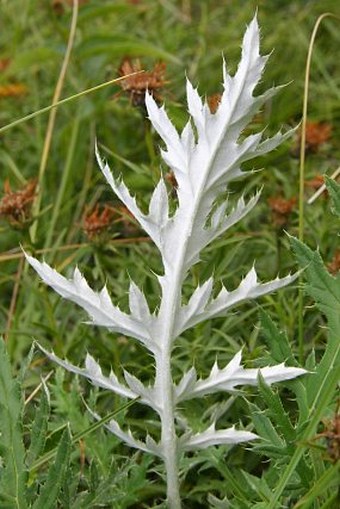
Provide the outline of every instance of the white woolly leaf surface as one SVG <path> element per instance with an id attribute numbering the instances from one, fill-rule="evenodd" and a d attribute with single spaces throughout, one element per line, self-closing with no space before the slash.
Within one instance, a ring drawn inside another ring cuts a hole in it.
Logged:
<path id="1" fill-rule="evenodd" d="M 123 312 L 117 307 L 113 305 L 105 286 L 100 292 L 95 292 L 90 288 L 85 279 L 77 268 L 74 271 L 73 278 L 69 280 L 61 275 L 44 262 L 42 263 L 25 253 L 26 259 L 39 275 L 43 281 L 55 290 L 58 294 L 82 307 L 91 317 L 94 325 L 103 326 L 113 331 L 133 337 L 141 341 L 142 343 L 151 345 L 151 341 L 149 335 L 145 329 L 143 322 L 139 319 L 137 320 Z"/>
<path id="2" fill-rule="evenodd" d="M 227 429 L 215 430 L 215 423 L 213 423 L 207 430 L 190 436 L 184 440 L 181 444 L 184 450 L 204 449 L 214 445 L 231 444 L 235 444 L 256 439 L 259 437 L 255 434 L 247 431 L 237 430 L 233 427 Z"/>
<path id="3" fill-rule="evenodd" d="M 176 338 L 186 330 L 205 320 L 224 315 L 237 304 L 275 291 L 294 281 L 297 275 L 262 283 L 257 281 L 256 270 L 252 268 L 236 289 L 229 292 L 225 287 L 213 298 L 213 277 L 194 290 L 186 305 L 182 304 L 183 285 L 188 272 L 200 259 L 201 251 L 250 212 L 259 199 L 259 192 L 247 201 L 242 196 L 231 210 L 223 197 L 228 195 L 229 184 L 236 179 L 251 177 L 253 173 L 241 170 L 243 163 L 274 149 L 290 135 L 279 133 L 266 140 L 263 131 L 248 135 L 243 130 L 266 100 L 276 92 L 273 88 L 259 96 L 254 96 L 254 91 L 261 79 L 267 57 L 261 56 L 259 50 L 259 29 L 255 16 L 247 29 L 243 39 L 241 60 L 234 76 L 229 76 L 224 62 L 223 67 L 223 92 L 217 111 L 213 114 L 189 80 L 186 87 L 189 118 L 182 132 L 178 133 L 163 107 L 157 104 L 151 94 L 146 93 L 145 102 L 150 122 L 161 139 L 161 154 L 165 163 L 174 174 L 177 184 L 176 191 L 177 201 L 174 207 L 169 207 L 169 198 L 164 180 L 160 179 L 151 196 L 147 214 L 141 210 L 134 197 L 121 178 L 114 175 L 102 159 L 96 146 L 96 156 L 101 170 L 116 196 L 123 202 L 159 250 L 163 266 L 162 274 L 157 276 L 162 291 L 156 312 L 151 313 L 145 295 L 135 283 L 131 282 L 129 292 L 129 315 L 113 305 L 105 287 L 99 292 L 93 291 L 76 268 L 70 281 L 45 264 L 27 255 L 27 259 L 43 280 L 62 296 L 80 305 L 91 317 L 94 324 L 104 326 L 112 331 L 135 338 L 141 342 L 154 357 L 155 376 L 153 381 L 144 385 L 139 379 L 125 371 L 125 386 L 112 374 L 108 377 L 103 376 L 99 365 L 88 355 L 85 369 L 78 368 L 45 351 L 50 358 L 67 369 L 88 378 L 94 384 L 129 398 L 140 397 L 139 401 L 152 407 L 159 415 L 162 427 L 160 445 L 147 435 L 145 442 L 135 439 L 130 431 L 123 431 L 115 420 L 110 422 L 108 429 L 130 446 L 162 457 L 169 468 L 175 467 L 181 451 L 207 447 L 211 445 L 242 442 L 256 438 L 254 434 L 233 429 L 215 430 L 215 423 L 205 431 L 197 434 L 188 433 L 179 438 L 176 434 L 175 416 L 179 413 L 175 403 L 220 391 L 231 391 L 243 384 L 255 385 L 260 372 L 268 384 L 294 378 L 305 373 L 303 369 L 281 365 L 256 369 L 242 368 L 240 351 L 223 370 L 216 363 L 206 379 L 198 379 L 194 368 L 190 368 L 176 387 L 172 380 L 171 357 Z M 172 472 L 172 480 L 178 475 Z"/>
<path id="4" fill-rule="evenodd" d="M 68 371 L 69 371 L 86 378 L 94 385 L 111 391 L 121 396 L 133 399 L 140 396 L 119 382 L 115 374 L 111 372 L 109 377 L 104 376 L 98 363 L 93 358 L 91 355 L 87 354 L 85 362 L 85 368 L 80 368 L 58 357 L 52 352 L 50 352 L 37 343 L 39 348 L 48 358 Z"/>
<path id="5" fill-rule="evenodd" d="M 200 397 L 220 391 L 227 391 L 232 392 L 237 386 L 244 385 L 256 385 L 259 373 L 263 376 L 265 382 L 269 385 L 273 383 L 292 379 L 307 373 L 307 371 L 301 368 L 292 367 L 288 367 L 283 364 L 284 363 L 270 367 L 246 369 L 241 366 L 241 351 L 239 351 L 224 369 L 219 369 L 216 361 L 213 367 L 208 378 L 187 384 L 188 373 L 184 376 L 178 387 L 179 400 L 190 399 L 196 397 Z"/>

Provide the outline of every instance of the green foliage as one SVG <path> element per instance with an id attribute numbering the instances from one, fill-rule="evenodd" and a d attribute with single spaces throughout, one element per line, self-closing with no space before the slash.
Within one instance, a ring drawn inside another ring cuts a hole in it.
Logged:
<path id="1" fill-rule="evenodd" d="M 48 395 L 44 389 L 41 393 L 40 403 L 38 407 L 36 408 L 34 422 L 33 420 L 31 431 L 31 437 L 30 446 L 27 452 L 27 457 L 26 459 L 29 466 L 33 463 L 44 450 L 45 442 L 48 429 L 49 405 L 48 399 Z"/>
<path id="2" fill-rule="evenodd" d="M 117 457 L 113 459 L 106 453 L 112 446 L 112 440 L 110 436 L 102 434 L 100 443 L 93 435 L 109 420 L 123 410 L 128 408 L 133 402 L 119 408 L 101 420 L 85 428 L 86 420 L 78 421 L 76 416 L 80 401 L 77 392 L 68 393 L 63 390 L 63 401 L 67 404 L 72 404 L 74 408 L 73 428 L 82 427 L 72 438 L 69 425 L 51 431 L 50 414 L 50 398 L 54 406 L 56 393 L 61 398 L 60 382 L 64 380 L 63 371 L 59 369 L 59 380 L 50 394 L 44 384 L 39 394 L 39 402 L 35 409 L 33 419 L 28 418 L 24 412 L 22 380 L 13 378 L 9 361 L 4 342 L 0 341 L 0 444 L 1 458 L 0 481 L 0 506 L 4 509 L 53 509 L 57 507 L 83 509 L 100 506 L 114 507 L 124 509 L 141 500 L 161 491 L 150 483 L 146 490 L 146 476 L 151 464 L 151 457 L 142 458 L 137 454 L 127 459 Z M 86 440 L 92 459 L 90 465 L 85 467 L 80 477 L 77 465 L 71 461 L 71 452 L 75 444 Z M 32 351 L 27 359 L 32 360 Z"/>
<path id="3" fill-rule="evenodd" d="M 335 181 L 326 176 L 326 183 L 327 189 L 332 199 L 333 209 L 335 213 L 339 218 L 340 216 L 340 185 Z"/>
<path id="4" fill-rule="evenodd" d="M 299 502 L 295 507 L 307 508 L 313 505 L 317 499 L 326 505 L 330 499 L 336 504 L 337 497 L 333 492 L 338 473 L 338 466 L 329 464 L 330 459 L 323 462 L 319 452 L 318 457 L 319 466 L 316 468 L 312 442 L 316 435 L 318 426 L 322 417 L 335 400 L 336 390 L 340 377 L 340 276 L 334 277 L 327 271 L 318 252 L 314 252 L 304 244 L 291 237 L 292 246 L 302 268 L 304 268 L 307 281 L 305 288 L 327 320 L 328 335 L 325 350 L 321 359 L 315 364 L 309 376 L 289 384 L 291 389 L 295 395 L 299 410 L 299 416 L 295 426 L 289 418 L 278 394 L 260 381 L 260 392 L 268 407 L 268 411 L 264 412 L 254 406 L 251 407 L 254 425 L 260 436 L 267 442 L 256 444 L 255 449 L 276 460 L 276 488 L 268 500 L 266 507 L 274 509 L 282 496 L 296 498 Z M 260 311 L 265 340 L 270 348 L 275 360 L 291 359 L 292 355 L 288 342 L 283 333 L 278 331 L 268 316 L 262 311 Z M 303 496 L 297 496 L 302 487 L 308 492 Z"/>
<path id="5" fill-rule="evenodd" d="M 59 443 L 54 464 L 50 468 L 45 483 L 41 489 L 38 497 L 32 506 L 32 509 L 51 509 L 55 507 L 60 490 L 66 475 L 69 459 L 71 441 L 70 440 L 70 435 L 68 427 L 63 433 Z"/>
<path id="6" fill-rule="evenodd" d="M 13 379 L 10 364 L 3 340 L 0 337 L 0 444 L 1 459 L 0 480 L 0 505 L 5 509 L 20 508 L 24 509 L 28 508 L 25 494 L 26 472 L 24 463 L 25 453 L 23 441 L 23 429 L 22 422 L 23 404 L 21 391 L 17 381 Z"/>
<path id="7" fill-rule="evenodd" d="M 340 378 L 340 277 L 332 277 L 326 269 L 318 252 L 314 252 L 304 244 L 293 238 L 291 242 L 301 267 L 305 269 L 307 283 L 305 287 L 308 294 L 312 296 L 321 312 L 325 314 L 327 321 L 328 335 L 325 350 L 320 361 L 316 363 L 313 372 L 302 382 L 305 387 L 304 401 L 308 409 L 308 414 L 297 429 L 298 440 L 295 444 L 295 450 L 291 451 L 287 466 L 281 472 L 276 489 L 270 500 L 268 507 L 274 509 L 280 497 L 293 478 L 296 472 L 300 474 L 300 478 L 303 483 L 302 473 L 309 489 L 305 504 L 297 507 L 308 507 L 317 498 L 323 499 L 328 496 L 333 485 L 336 472 L 333 467 L 324 465 L 322 469 L 322 484 L 318 476 L 313 478 L 309 474 L 306 478 L 307 468 L 299 468 L 306 454 L 311 445 L 307 445 L 316 435 L 318 424 L 330 405 L 334 402 L 336 388 Z M 301 391 L 298 403 L 301 407 Z"/>
<path id="8" fill-rule="evenodd" d="M 30 445 L 26 453 L 24 445 L 23 413 L 24 409 L 22 389 L 18 381 L 12 377 L 11 368 L 4 342 L 0 340 L 0 418 L 1 442 L 0 446 L 2 465 L 0 473 L 0 496 L 1 506 L 5 509 L 23 508 L 42 509 L 55 508 L 69 462 L 70 446 L 70 434 L 67 428 L 64 432 L 58 445 L 55 461 L 47 472 L 46 479 L 43 483 L 37 483 L 33 481 L 36 491 L 33 490 L 32 481 L 28 482 L 28 470 L 27 465 L 33 461 L 44 448 L 47 432 L 47 421 L 49 413 L 48 397 L 43 391 L 40 404 L 36 411 L 35 419 L 32 425 L 30 436 Z"/>

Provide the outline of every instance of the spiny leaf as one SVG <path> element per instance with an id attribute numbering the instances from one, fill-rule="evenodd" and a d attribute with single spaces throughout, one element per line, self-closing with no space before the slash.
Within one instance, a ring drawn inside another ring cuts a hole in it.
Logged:
<path id="1" fill-rule="evenodd" d="M 140 397 L 139 402 L 148 405 L 161 415 L 162 414 L 163 406 L 160 396 L 159 392 L 156 386 L 150 387 L 144 386 L 142 382 L 134 376 L 128 372 L 124 370 L 124 375 L 126 382 L 131 390 Z"/>
<path id="2" fill-rule="evenodd" d="M 251 413 L 252 417 L 252 421 L 259 436 L 259 437 L 268 442 L 268 446 L 272 448 L 275 447 L 279 451 L 280 455 L 285 446 L 284 442 L 276 430 L 270 419 L 254 404 L 248 403 Z M 258 447 L 262 449 L 262 444 Z"/>
<path id="3" fill-rule="evenodd" d="M 37 344 L 38 347 L 43 351 L 46 356 L 67 370 L 76 374 L 83 376 L 91 381 L 96 386 L 110 390 L 122 396 L 132 399 L 139 396 L 133 392 L 128 388 L 119 382 L 114 373 L 110 373 L 109 378 L 103 375 L 100 367 L 91 355 L 87 354 L 85 364 L 85 368 L 80 368 L 66 361 L 59 358 L 52 352 L 46 350 L 41 345 Z"/>
<path id="4" fill-rule="evenodd" d="M 270 384 L 280 381 L 291 379 L 306 373 L 303 368 L 286 367 L 283 363 L 275 366 L 270 367 L 246 369 L 241 366 L 241 351 L 239 351 L 224 369 L 219 369 L 217 363 L 215 363 L 208 378 L 199 380 L 194 385 L 190 384 L 189 388 L 180 395 L 180 400 L 191 399 L 189 398 L 199 397 L 219 391 L 233 391 L 238 385 L 257 385 L 259 372 L 263 376 L 267 383 Z"/>
<path id="5" fill-rule="evenodd" d="M 180 441 L 182 449 L 185 450 L 204 449 L 213 445 L 232 444 L 253 440 L 259 437 L 253 433 L 246 431 L 242 431 L 236 430 L 234 426 L 228 429 L 216 430 L 215 427 L 215 422 L 208 428 L 202 432 L 183 437 Z"/>
<path id="6" fill-rule="evenodd" d="M 32 463 L 38 456 L 43 450 L 45 444 L 47 432 L 47 426 L 49 414 L 49 404 L 48 397 L 43 386 L 40 392 L 40 400 L 39 405 L 36 409 L 35 414 L 35 418 L 33 422 L 30 436 L 31 440 L 30 446 L 27 453 L 27 462 L 30 467 Z"/>
<path id="7" fill-rule="evenodd" d="M 290 237 L 291 243 L 299 263 L 305 270 L 308 280 L 306 287 L 307 292 L 313 297 L 321 311 L 325 313 L 330 320 L 333 315 L 340 315 L 340 277 L 334 277 L 326 270 L 321 257 L 317 251 L 313 251 L 307 246 L 294 237 Z"/>
<path id="8" fill-rule="evenodd" d="M 224 63 L 223 70 L 224 91 L 217 111 L 213 114 L 191 83 L 187 81 L 187 100 L 190 117 L 181 134 L 176 131 L 163 106 L 159 106 L 151 94 L 146 94 L 145 103 L 152 126 L 160 136 L 165 146 L 161 152 L 164 161 L 172 169 L 178 185 L 176 189 L 177 202 L 173 214 L 169 215 L 168 195 L 162 178 L 152 195 L 147 214 L 140 210 L 133 195 L 121 179 L 115 178 L 96 150 L 98 162 L 102 172 L 115 194 L 129 209 L 156 245 L 161 255 L 164 272 L 157 277 L 162 289 L 157 311 L 151 315 L 145 298 L 136 285 L 131 284 L 129 299 L 131 314 L 125 314 L 112 304 L 105 288 L 99 294 L 91 290 L 77 270 L 70 282 L 45 265 L 31 259 L 33 266 L 46 282 L 64 296 L 84 307 L 98 324 L 105 325 L 110 329 L 136 338 L 153 354 L 155 363 L 154 385 L 144 385 L 135 377 L 125 372 L 125 379 L 130 388 L 120 383 L 114 375 L 105 378 L 96 362 L 88 356 L 86 369 L 82 370 L 49 354 L 50 358 L 71 371 L 86 376 L 95 384 L 131 398 L 139 395 L 159 413 L 161 424 L 161 440 L 158 445 L 149 435 L 144 441 L 137 440 L 129 429 L 124 432 L 114 419 L 106 427 L 130 446 L 163 458 L 169 475 L 169 505 L 180 507 L 180 498 L 177 487 L 178 465 L 182 450 L 200 448 L 223 443 L 236 443 L 255 438 L 254 434 L 245 431 L 227 430 L 216 430 L 214 424 L 201 433 L 194 434 L 190 432 L 179 438 L 176 433 L 177 402 L 218 391 L 229 391 L 242 384 L 256 384 L 259 371 L 268 383 L 294 378 L 305 373 L 303 369 L 281 365 L 256 369 L 245 369 L 240 365 L 241 357 L 240 352 L 225 368 L 220 369 L 216 363 L 207 379 L 198 381 L 194 367 L 189 369 L 177 386 L 172 383 L 172 354 L 176 338 L 186 329 L 204 320 L 224 315 L 232 307 L 241 302 L 267 294 L 292 282 L 297 276 L 289 276 L 262 284 L 258 282 L 255 269 L 251 270 L 236 290 L 229 292 L 224 287 L 215 299 L 211 298 L 213 280 L 209 280 L 194 292 L 187 306 L 182 306 L 183 285 L 188 272 L 199 259 L 202 249 L 242 218 L 256 203 L 257 197 L 251 198 L 247 205 L 242 197 L 228 216 L 222 198 L 233 180 L 253 174 L 242 170 L 243 163 L 276 147 L 291 134 L 279 134 L 264 140 L 262 132 L 247 136 L 243 129 L 266 99 L 274 93 L 274 88 L 260 96 L 254 96 L 254 90 L 260 81 L 267 58 L 259 54 L 259 29 L 255 16 L 243 37 L 241 60 L 234 76 L 229 75 Z M 180 415 L 177 422 L 184 422 Z"/>
<path id="9" fill-rule="evenodd" d="M 259 314 L 261 322 L 262 330 L 264 334 L 264 339 L 270 351 L 271 355 L 276 361 L 280 362 L 284 362 L 288 360 L 291 362 L 295 362 L 292 353 L 290 345 L 287 337 L 284 332 L 279 330 L 268 314 L 267 314 L 263 308 L 259 307 Z"/>
<path id="10" fill-rule="evenodd" d="M 147 322 L 151 322 L 152 319 L 147 301 L 143 293 L 133 281 L 131 281 L 129 291 L 129 307 L 132 315 L 138 319 Z"/>
<path id="11" fill-rule="evenodd" d="M 308 283 L 306 287 L 307 292 L 314 298 L 319 309 L 323 311 L 328 319 L 329 331 L 327 345 L 320 363 L 315 368 L 315 374 L 310 374 L 310 379 L 305 382 L 308 401 L 309 413 L 303 432 L 299 437 L 300 442 L 284 471 L 283 471 L 268 505 L 268 509 L 275 509 L 282 493 L 299 465 L 305 449 L 302 444 L 307 442 L 315 435 L 317 427 L 327 407 L 334 396 L 334 392 L 339 382 L 340 370 L 340 346 L 339 337 L 340 325 L 339 300 L 340 288 L 339 279 L 332 277 L 327 271 L 318 252 L 313 252 L 309 247 L 294 238 L 290 238 L 292 245 L 301 266 L 306 267 L 305 272 Z"/>
<path id="12" fill-rule="evenodd" d="M 139 340 L 144 344 L 150 344 L 150 339 L 141 322 L 126 314 L 112 304 L 112 303 L 105 286 L 100 292 L 95 292 L 90 288 L 85 279 L 77 268 L 74 271 L 73 278 L 69 280 L 62 276 L 45 262 L 41 263 L 37 260 L 29 255 L 25 254 L 27 260 L 30 264 L 37 272 L 46 284 L 50 286 L 63 297 L 74 302 L 82 307 L 91 316 L 94 325 L 104 326 L 113 331 L 132 336 Z"/>
<path id="13" fill-rule="evenodd" d="M 115 178 L 110 170 L 109 166 L 102 160 L 96 144 L 95 148 L 97 161 L 101 170 L 107 181 L 116 195 L 125 205 L 141 226 L 151 238 L 157 247 L 162 251 L 162 230 L 166 225 L 168 221 L 168 200 L 165 185 L 162 178 L 152 195 L 149 207 L 149 214 L 145 215 L 138 206 L 134 197 L 130 193 L 123 181 Z M 161 212 L 160 216 L 156 212 Z"/>
<path id="14" fill-rule="evenodd" d="M 11 367 L 6 350 L 4 341 L 0 338 L 0 428 L 1 432 L 0 437 L 0 448 L 3 464 L 0 469 L 0 505 L 9 509 L 26 509 L 27 507 L 25 488 L 26 474 L 24 463 L 25 450 L 24 452 L 22 421 L 23 405 L 19 384 L 13 377 L 11 371 Z"/>
<path id="15" fill-rule="evenodd" d="M 129 446 L 157 456 L 162 457 L 163 456 L 161 446 L 154 441 L 148 434 L 145 441 L 145 442 L 135 439 L 129 428 L 128 431 L 123 431 L 119 425 L 116 420 L 112 419 L 105 426 L 109 431 L 119 438 Z M 100 420 L 100 416 L 91 410 L 87 407 L 88 411 L 98 420 Z"/>
<path id="16" fill-rule="evenodd" d="M 260 393 L 268 407 L 268 411 L 271 418 L 274 423 L 279 427 L 282 434 L 285 438 L 286 442 L 293 442 L 296 438 L 296 434 L 293 426 L 282 404 L 280 397 L 277 392 L 274 392 L 271 387 L 268 386 L 265 381 L 260 371 L 258 378 L 258 385 Z"/>
<path id="17" fill-rule="evenodd" d="M 317 399 L 322 396 L 323 388 L 327 387 L 328 381 L 333 377 L 335 379 L 340 376 L 340 344 L 339 340 L 340 320 L 340 277 L 335 278 L 328 273 L 318 252 L 314 252 L 307 246 L 294 238 L 290 238 L 291 242 L 300 264 L 306 267 L 305 272 L 307 276 L 307 284 L 305 287 L 308 293 L 314 298 L 319 309 L 324 312 L 328 320 L 329 332 L 327 345 L 324 354 L 315 374 L 312 374 L 307 386 L 307 393 L 309 401 L 309 405 L 317 405 Z"/>
<path id="18" fill-rule="evenodd" d="M 261 284 L 257 280 L 257 276 L 254 266 L 242 281 L 238 288 L 230 292 L 225 288 L 223 288 L 214 300 L 206 307 L 206 317 L 210 318 L 222 316 L 232 307 L 246 300 L 257 298 L 277 290 L 291 283 L 297 278 L 298 274 L 292 275 L 294 276 L 289 275 L 281 279 L 277 278 L 269 282 Z"/>
<path id="19" fill-rule="evenodd" d="M 33 505 L 31 509 L 54 509 L 56 504 L 61 487 L 64 480 L 69 462 L 70 451 L 71 447 L 71 436 L 68 428 L 66 428 L 60 440 L 54 464 L 50 468 L 45 482 L 40 492 L 39 496 Z"/>
<path id="20" fill-rule="evenodd" d="M 211 300 L 204 305 L 196 308 L 192 306 L 191 301 L 180 309 L 179 316 L 179 333 L 208 319 L 226 315 L 229 310 L 247 300 L 255 299 L 263 295 L 266 295 L 279 289 L 284 287 L 298 278 L 298 274 L 290 275 L 280 279 L 278 278 L 266 283 L 258 283 L 257 276 L 254 266 L 234 291 L 228 291 L 224 286 L 216 298 Z M 195 292 L 198 291 L 198 296 L 202 290 L 197 289 L 192 296 L 194 304 L 196 302 Z"/>

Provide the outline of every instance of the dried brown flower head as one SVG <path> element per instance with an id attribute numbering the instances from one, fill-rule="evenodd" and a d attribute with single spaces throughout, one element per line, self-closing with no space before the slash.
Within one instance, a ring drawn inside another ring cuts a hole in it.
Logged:
<path id="1" fill-rule="evenodd" d="M 165 74 L 166 64 L 161 62 L 156 63 L 152 71 L 147 71 L 131 76 L 127 76 L 128 75 L 142 70 L 141 61 L 137 59 L 133 61 L 128 58 L 125 58 L 119 68 L 119 75 L 126 78 L 118 83 L 129 96 L 133 106 L 145 106 L 145 92 L 148 90 L 158 102 L 161 98 L 159 92 L 167 82 L 165 79 Z"/>
<path id="2" fill-rule="evenodd" d="M 325 181 L 323 175 L 317 175 L 311 179 L 305 181 L 305 186 L 315 192 L 313 196 L 316 197 L 317 195 L 316 191 L 318 191 L 325 183 Z M 321 195 L 318 192 L 318 196 L 320 196 L 326 197 L 328 194 L 327 188 L 324 185 L 324 189 L 321 193 Z M 312 202 L 307 202 L 310 203 Z"/>
<path id="3" fill-rule="evenodd" d="M 133 235 L 138 231 L 132 214 L 124 205 L 120 205 L 113 207 L 108 204 L 101 206 L 98 203 L 92 211 L 85 210 L 82 227 L 89 240 L 101 243 L 108 241 L 111 237 L 113 232 L 113 227 L 117 225 L 114 231 L 120 236 L 125 237 Z"/>
<path id="4" fill-rule="evenodd" d="M 28 91 L 26 86 L 24 84 L 18 83 L 10 83 L 12 84 L 7 84 L 0 86 L 0 99 L 2 98 L 15 97 L 19 97 L 25 95 Z"/>
<path id="5" fill-rule="evenodd" d="M 306 127 L 306 150 L 310 152 L 317 152 L 320 146 L 329 140 L 331 135 L 332 127 L 329 123 L 315 122 L 307 122 Z"/>
<path id="6" fill-rule="evenodd" d="M 306 122 L 306 153 L 316 153 L 320 150 L 318 149 L 329 140 L 331 136 L 332 128 L 331 124 L 325 122 L 311 121 Z M 298 156 L 299 155 L 301 143 L 301 130 L 298 136 L 297 141 L 295 146 L 293 150 L 293 155 Z"/>
<path id="7" fill-rule="evenodd" d="M 30 180 L 20 191 L 12 191 L 7 179 L 4 184 L 4 195 L 0 201 L 0 216 L 9 222 L 13 226 L 17 228 L 22 228 L 31 223 L 32 219 L 31 214 L 31 206 L 34 199 L 37 184 L 36 180 Z"/>
<path id="8" fill-rule="evenodd" d="M 271 197 L 267 200 L 271 209 L 273 222 L 275 226 L 281 228 L 287 225 L 289 221 L 291 214 L 295 207 L 296 202 L 296 198 L 294 197 L 288 200 L 282 197 Z"/>
<path id="9" fill-rule="evenodd" d="M 86 209 L 83 219 L 83 229 L 89 240 L 105 240 L 110 233 L 114 221 L 115 213 L 115 209 L 107 204 L 101 207 L 97 204 L 94 209 L 90 212 Z"/>
<path id="10" fill-rule="evenodd" d="M 311 179 L 305 181 L 305 186 L 312 189 L 316 191 L 317 190 L 325 183 L 324 178 L 322 175 L 317 175 Z"/>

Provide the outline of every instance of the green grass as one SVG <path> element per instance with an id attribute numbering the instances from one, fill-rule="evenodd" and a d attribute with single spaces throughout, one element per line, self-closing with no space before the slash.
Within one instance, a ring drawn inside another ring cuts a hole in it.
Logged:
<path id="1" fill-rule="evenodd" d="M 78 364 L 89 350 L 105 369 L 136 371 L 147 381 L 154 369 L 140 345 L 84 324 L 81 312 L 38 283 L 37 275 L 23 264 L 20 244 L 67 274 L 77 263 L 95 289 L 107 283 L 114 301 L 126 309 L 129 276 L 143 288 L 152 307 L 156 307 L 159 291 L 151 272 L 160 269 L 160 260 L 141 230 L 124 231 L 116 224 L 110 238 L 100 243 L 89 242 L 81 226 L 85 207 L 107 202 L 114 207 L 119 205 L 107 188 L 94 160 L 94 141 L 96 136 L 111 166 L 122 175 L 141 203 L 146 204 L 160 171 L 159 141 L 145 121 L 143 111 L 133 107 L 118 85 L 110 85 L 58 107 L 40 193 L 40 213 L 32 228 L 14 229 L 0 217 L 0 332 L 5 338 L 14 373 L 19 373 L 34 339 L 48 348 Z M 250 127 L 270 133 L 296 125 L 301 121 L 305 65 L 310 35 L 318 15 L 328 11 L 340 15 L 336 0 L 312 1 L 188 1 L 90 2 L 80 7 L 74 44 L 61 94 L 62 99 L 115 78 L 122 58 L 139 56 L 147 70 L 160 60 L 166 62 L 168 83 L 161 92 L 173 119 L 180 128 L 185 120 L 183 73 L 209 95 L 220 91 L 221 53 L 226 54 L 229 70 L 235 70 L 243 30 L 258 6 L 264 53 L 273 50 L 263 82 L 286 85 Z M 337 508 L 337 468 L 328 451 L 322 420 L 335 418 L 339 370 L 335 316 L 331 317 L 314 291 L 315 274 L 326 274 L 313 250 L 318 248 L 325 263 L 329 263 L 338 248 L 339 219 L 332 213 L 331 198 L 322 196 L 312 205 L 305 205 L 304 239 L 312 252 L 295 246 L 301 262 L 315 264 L 316 271 L 306 274 L 309 292 L 304 299 L 304 363 L 323 385 L 318 393 L 313 393 L 313 375 L 279 388 L 247 389 L 247 401 L 241 397 L 228 400 L 230 420 L 254 428 L 264 439 L 250 447 L 214 448 L 193 455 L 182 466 L 184 508 L 226 507 L 235 508 Z M 93 422 L 80 397 L 86 392 L 103 415 L 122 408 L 118 418 L 137 427 L 142 416 L 151 435 L 159 433 L 152 416 L 136 403 L 126 410 L 118 397 L 90 390 L 87 385 L 56 369 L 48 382 L 50 405 L 45 444 L 40 455 L 56 450 L 68 422 L 72 436 L 82 437 L 62 461 L 68 483 L 59 478 L 58 507 L 161 508 L 164 495 L 161 466 L 147 457 L 132 452 L 102 428 L 86 434 Z M 206 250 L 187 282 L 188 291 L 211 274 L 233 288 L 256 259 L 258 272 L 263 281 L 298 268 L 288 236 L 274 224 L 267 201 L 269 197 L 299 197 L 299 160 L 292 155 L 294 140 L 257 163 L 263 170 L 253 177 L 249 195 L 264 184 L 259 206 L 237 228 Z M 23 83 L 28 91 L 24 96 L 0 98 L 0 128 L 51 104 L 67 43 L 72 10 L 66 7 L 63 15 L 54 13 L 51 1 L 10 0 L 1 2 L 0 59 L 10 58 L 10 65 L 0 73 L 0 87 L 9 83 Z M 298 355 L 298 291 L 292 287 L 261 300 L 262 310 L 247 304 L 239 312 L 200 326 L 182 338 L 175 354 L 174 372 L 177 377 L 193 361 L 200 376 L 207 375 L 216 357 L 223 366 L 242 343 L 248 364 L 292 359 Z M 306 156 L 306 178 L 334 171 L 339 164 L 340 106 L 339 21 L 329 18 L 320 26 L 312 61 L 308 118 L 332 124 L 332 138 L 315 153 Z M 49 115 L 47 111 L 0 134 L 0 193 L 7 178 L 14 190 L 39 174 Z M 18 399 L 12 402 L 18 417 L 22 410 L 22 430 L 12 425 L 27 450 L 43 391 L 39 391 L 20 412 Z M 21 386 L 22 398 L 32 393 L 53 366 L 38 353 L 29 362 Z M 48 485 L 53 465 L 52 459 L 48 471 L 45 463 L 21 480 L 21 491 L 26 481 L 31 490 L 29 500 L 37 504 L 34 491 Z M 186 413 L 207 418 L 215 399 L 204 409 L 194 401 L 187 404 Z M 297 205 L 284 228 L 292 236 L 299 234 Z M 18 461 L 30 469 L 29 459 L 18 444 Z M 224 413 L 218 422 L 228 424 Z M 1 426 L 9 418 L 2 415 Z"/>

